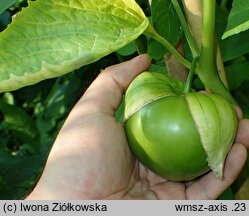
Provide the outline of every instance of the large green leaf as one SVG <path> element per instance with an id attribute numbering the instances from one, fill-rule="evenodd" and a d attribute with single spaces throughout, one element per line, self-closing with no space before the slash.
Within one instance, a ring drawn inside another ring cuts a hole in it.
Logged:
<path id="1" fill-rule="evenodd" d="M 248 0 L 233 0 L 232 10 L 231 11 L 229 16 L 228 21 L 227 27 L 225 32 L 223 35 L 223 39 L 246 30 L 249 29 L 249 7 Z"/>
<path id="2" fill-rule="evenodd" d="M 7 29 L 0 34 L 0 92 L 18 89 L 18 88 L 36 83 L 44 79 L 55 77 L 64 74 L 82 66 L 91 63 L 131 42 L 143 33 L 149 23 L 142 10 L 134 0 L 59 0 L 38 0 L 34 2 L 29 2 L 29 7 L 24 9 Z"/>

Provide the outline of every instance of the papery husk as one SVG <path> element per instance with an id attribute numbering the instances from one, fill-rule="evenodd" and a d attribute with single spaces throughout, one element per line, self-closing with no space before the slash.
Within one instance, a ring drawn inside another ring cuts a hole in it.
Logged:
<path id="1" fill-rule="evenodd" d="M 197 129 L 200 135 L 201 142 L 205 151 L 207 155 L 208 164 L 217 177 L 221 179 L 223 176 L 223 169 L 225 160 L 228 153 L 234 140 L 237 128 L 237 118 L 236 113 L 234 109 L 227 100 L 222 97 L 218 95 L 207 93 L 191 93 L 185 95 L 186 100 L 188 104 L 190 112 L 192 116 L 195 123 Z"/>
<path id="2" fill-rule="evenodd" d="M 167 76 L 158 72 L 144 72 L 136 77 L 130 85 L 126 92 L 125 101 L 125 107 L 124 120 L 127 120 L 136 112 L 142 107 L 151 102 L 163 97 L 175 95 L 179 94 L 183 91 L 184 83 L 173 78 Z"/>

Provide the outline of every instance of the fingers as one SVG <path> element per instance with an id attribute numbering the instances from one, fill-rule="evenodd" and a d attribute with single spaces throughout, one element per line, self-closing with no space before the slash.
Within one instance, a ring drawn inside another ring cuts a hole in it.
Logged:
<path id="1" fill-rule="evenodd" d="M 109 67 L 102 72 L 101 73 L 88 89 L 82 98 L 79 103 L 84 102 L 84 106 L 86 110 L 90 110 L 93 112 L 99 111 L 108 113 L 113 114 L 116 109 L 120 103 L 124 92 L 127 88 L 131 81 L 140 73 L 146 70 L 150 67 L 150 61 L 148 55 L 143 54 L 129 61 L 116 65 Z"/>
<path id="2" fill-rule="evenodd" d="M 235 109 L 239 120 L 238 128 L 236 137 L 235 141 L 236 143 L 240 143 L 244 144 L 248 149 L 249 147 L 249 119 L 243 119 L 243 113 L 239 106 L 234 106 Z"/>
<path id="3" fill-rule="evenodd" d="M 241 143 L 243 143 L 248 149 L 249 147 L 249 119 L 243 119 L 239 122 L 238 129 L 236 138 L 236 142 Z"/>
<path id="4" fill-rule="evenodd" d="M 247 151 L 244 145 L 239 143 L 235 144 L 234 144 L 226 160 L 224 172 L 224 176 L 222 180 L 220 180 L 211 172 L 207 174 L 192 184 L 186 189 L 186 193 L 187 199 L 217 199 L 220 194 L 228 187 L 232 184 L 239 174 L 246 160 L 247 156 Z"/>
<path id="5" fill-rule="evenodd" d="M 234 106 L 235 109 L 239 120 L 238 128 L 236 137 L 235 141 L 236 143 L 240 143 L 244 144 L 248 149 L 249 147 L 249 120 L 247 119 L 243 119 L 243 113 L 239 106 Z"/>
<path id="6" fill-rule="evenodd" d="M 238 120 L 244 119 L 243 118 L 243 113 L 240 107 L 235 105 L 234 104 L 234 108 L 237 114 Z"/>
<path id="7" fill-rule="evenodd" d="M 157 198 L 157 199 L 162 200 L 185 200 L 186 198 L 184 191 L 185 193 L 185 186 L 183 183 L 179 182 L 166 181 L 158 184 L 151 187 L 150 190 L 153 191 Z"/>

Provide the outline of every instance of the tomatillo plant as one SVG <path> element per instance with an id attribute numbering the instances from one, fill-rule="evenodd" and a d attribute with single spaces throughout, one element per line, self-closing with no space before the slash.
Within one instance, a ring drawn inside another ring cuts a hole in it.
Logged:
<path id="1" fill-rule="evenodd" d="M 224 162 L 233 142 L 237 128 L 237 119 L 235 111 L 230 102 L 235 102 L 219 78 L 215 62 L 214 25 L 214 15 L 215 1 L 207 1 L 203 0 L 203 29 L 201 51 L 199 51 L 188 28 L 177 1 L 172 0 L 178 14 L 191 50 L 194 58 L 191 67 L 175 55 L 185 66 L 191 69 L 187 80 L 185 84 L 167 76 L 150 72 L 146 72 L 137 77 L 131 84 L 126 92 L 125 103 L 125 128 L 128 140 L 132 151 L 139 160 L 153 171 L 161 176 L 170 180 L 181 181 L 188 181 L 201 175 L 211 169 L 218 178 L 222 178 Z M 207 87 L 224 97 L 209 93 L 201 93 L 191 92 L 191 84 L 193 75 L 196 70 L 198 74 L 203 82 Z M 165 41 L 149 28 L 149 35 L 167 45 Z"/>
<path id="2" fill-rule="evenodd" d="M 192 35 L 178 0 L 164 1 L 168 4 L 173 4 L 192 54 L 192 61 L 187 59 L 164 37 L 158 33 L 135 0 L 38 0 L 29 2 L 29 6 L 21 11 L 9 26 L 0 35 L 0 92 L 10 91 L 34 84 L 43 80 L 63 75 L 83 66 L 94 62 L 136 40 L 143 34 L 163 44 L 175 57 L 180 63 L 190 70 L 188 80 L 184 83 L 164 75 L 150 72 L 146 72 L 137 77 L 128 88 L 125 98 L 125 128 L 130 146 L 135 156 L 151 169 L 163 177 L 174 180 L 189 180 L 204 173 L 211 168 L 217 176 L 221 178 L 224 161 L 233 141 L 237 126 L 237 118 L 231 103 L 236 103 L 229 91 L 223 84 L 218 75 L 215 59 L 215 35 L 214 28 L 216 0 L 203 0 L 203 24 L 201 49 L 198 48 Z M 195 72 L 203 83 L 213 93 L 197 93 L 191 90 L 192 78 Z"/>

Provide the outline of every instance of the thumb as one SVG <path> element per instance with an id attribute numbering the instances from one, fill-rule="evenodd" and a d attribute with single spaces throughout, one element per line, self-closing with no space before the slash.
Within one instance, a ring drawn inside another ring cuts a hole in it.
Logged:
<path id="1" fill-rule="evenodd" d="M 128 87 L 131 82 L 137 75 L 146 70 L 150 67 L 150 61 L 148 55 L 144 54 L 136 57 L 129 61 L 118 64 L 107 68 L 102 72 L 100 74 L 87 90 L 79 102 L 80 103 L 84 103 L 84 108 L 88 113 L 97 112 L 102 112 L 107 113 L 113 115 L 115 111 L 119 105 L 122 99 L 122 96 L 124 92 Z"/>

